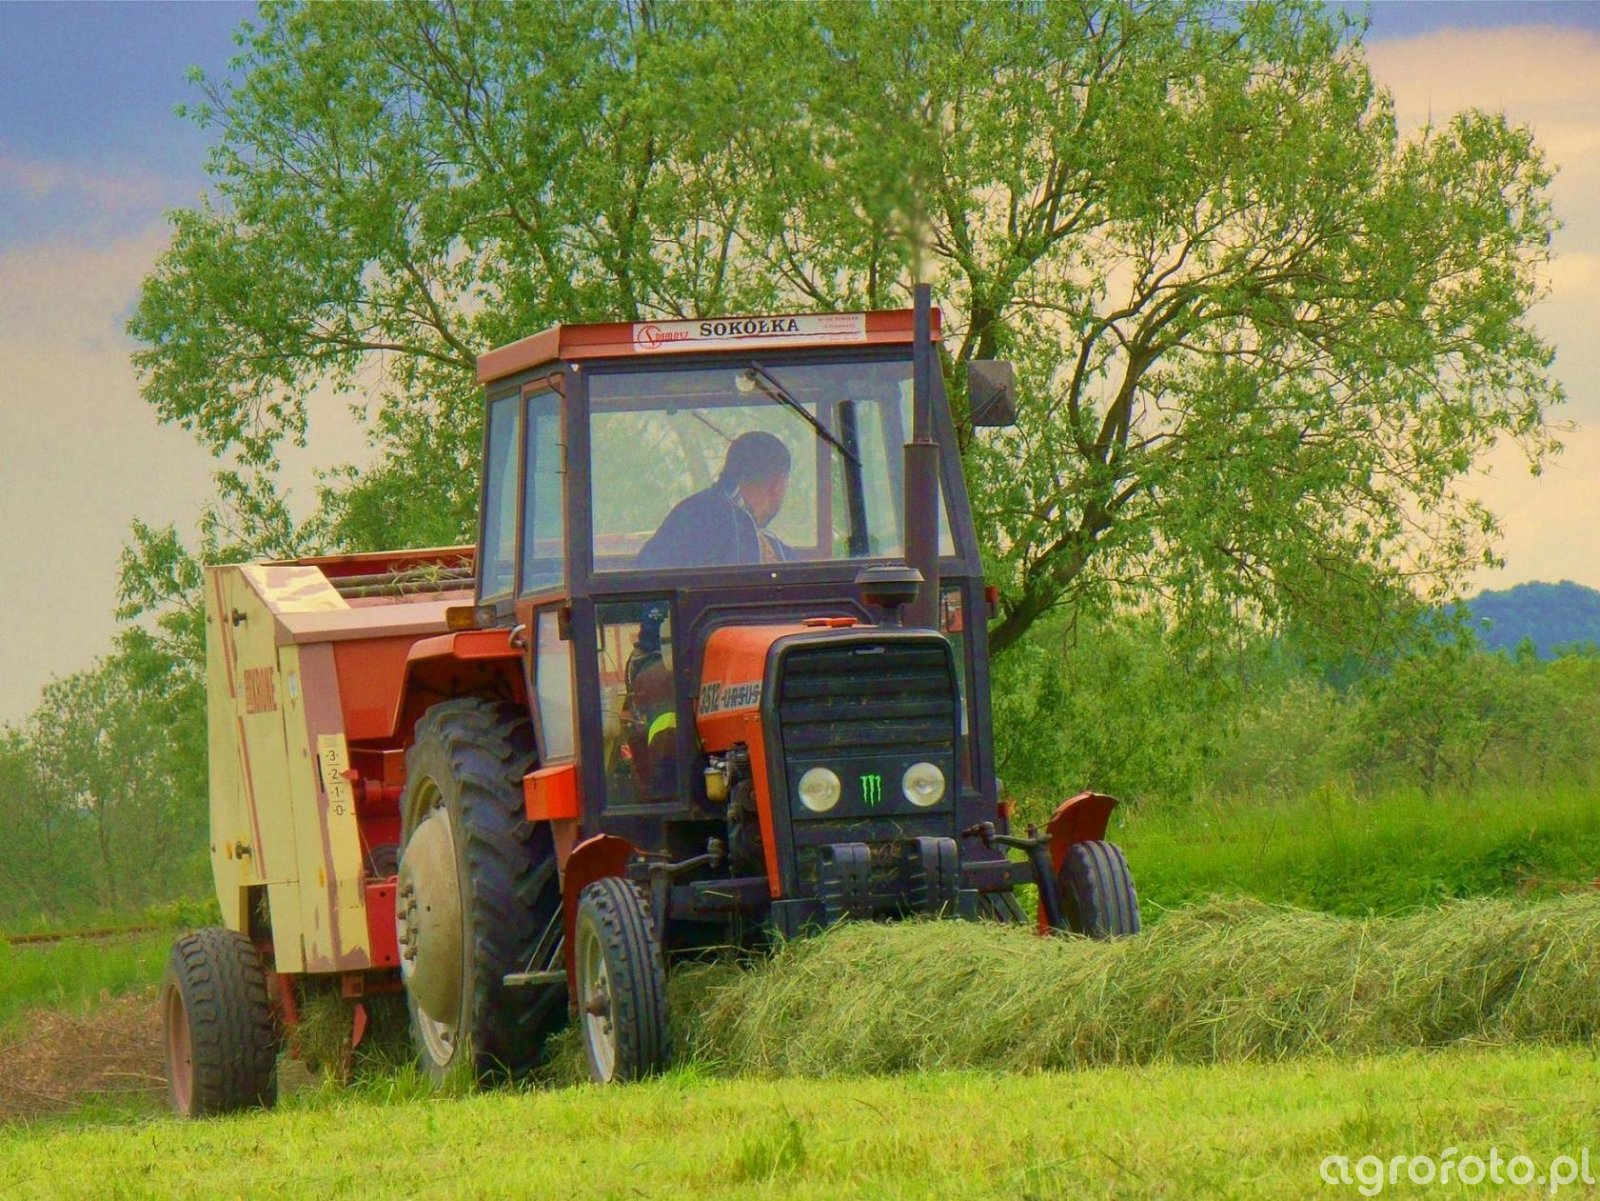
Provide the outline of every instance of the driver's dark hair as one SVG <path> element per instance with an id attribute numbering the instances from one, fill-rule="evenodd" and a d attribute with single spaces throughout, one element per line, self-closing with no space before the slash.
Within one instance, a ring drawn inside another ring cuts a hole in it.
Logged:
<path id="1" fill-rule="evenodd" d="M 790 451 L 782 440 L 773 434 L 762 431 L 751 431 L 740 435 L 730 443 L 719 480 L 720 487 L 729 488 L 770 479 L 789 473 L 791 465 Z"/>

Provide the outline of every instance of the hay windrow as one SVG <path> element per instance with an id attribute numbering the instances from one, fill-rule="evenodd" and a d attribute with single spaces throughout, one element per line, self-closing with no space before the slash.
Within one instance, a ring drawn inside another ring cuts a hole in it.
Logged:
<path id="1" fill-rule="evenodd" d="M 719 1072 L 819 1076 L 959 1069 L 1049 1070 L 1136 1063 L 1268 1060 L 1319 1053 L 1362 1055 L 1459 1043 L 1592 1042 L 1600 1020 L 1600 896 L 1587 895 L 1538 904 L 1502 899 L 1468 901 L 1399 917 L 1355 920 L 1249 902 L 1215 903 L 1170 914 L 1138 938 L 1108 944 L 1076 939 L 1041 939 L 1021 928 L 955 922 L 845 925 L 824 936 L 792 942 L 755 969 L 697 968 L 675 975 L 672 998 L 680 1057 Z"/>

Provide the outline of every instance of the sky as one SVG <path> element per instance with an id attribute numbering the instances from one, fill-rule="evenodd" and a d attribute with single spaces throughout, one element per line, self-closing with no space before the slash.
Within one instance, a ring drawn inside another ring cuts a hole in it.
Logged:
<path id="1" fill-rule="evenodd" d="M 117 557 L 134 519 L 190 531 L 211 491 L 211 459 L 180 429 L 160 426 L 139 393 L 124 327 L 144 278 L 167 243 L 166 212 L 196 204 L 204 192 L 207 134 L 173 110 L 199 98 L 188 72 L 223 73 L 235 49 L 232 35 L 254 6 L 228 1 L 77 3 L 0 1 L 0 619 L 0 724 L 25 717 L 48 679 L 88 666 L 111 647 Z M 1561 170 L 1551 192 L 1564 228 L 1556 238 L 1550 297 L 1535 312 L 1536 324 L 1558 349 L 1556 372 L 1568 390 L 1566 454 L 1536 479 L 1514 453 L 1497 453 L 1474 486 L 1503 519 L 1506 568 L 1474 577 L 1474 588 L 1568 578 L 1600 589 L 1600 115 L 1600 1 L 1383 0 L 1341 6 L 1355 15 L 1370 11 L 1367 56 L 1380 83 L 1394 91 L 1401 126 L 1411 128 L 1468 107 L 1501 109 L 1532 128 Z M 325 401 L 313 411 L 308 450 L 285 463 L 290 493 L 308 504 L 317 468 L 363 457 L 363 442 L 340 401 Z"/>

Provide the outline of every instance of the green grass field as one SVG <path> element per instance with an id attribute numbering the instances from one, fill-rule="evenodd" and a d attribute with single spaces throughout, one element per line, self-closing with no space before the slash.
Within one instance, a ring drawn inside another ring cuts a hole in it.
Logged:
<path id="1" fill-rule="evenodd" d="M 1217 895 L 1246 896 L 1349 916 L 1396 912 L 1453 898 L 1590 888 L 1600 874 L 1600 791 L 1568 786 L 1444 798 L 1401 792 L 1366 801 L 1336 794 L 1272 803 L 1222 801 L 1176 809 L 1118 810 L 1110 834 L 1127 852 L 1145 910 L 1152 916 Z"/>
<path id="2" fill-rule="evenodd" d="M 1112 832 L 1127 848 L 1149 916 L 1157 918 L 1150 945 L 1107 950 L 1149 960 L 1139 988 L 1160 993 L 1142 1010 L 1129 972 L 1111 972 L 1126 1021 L 1144 1020 L 1155 1063 L 1100 1022 L 1030 1017 L 1023 985 L 1006 990 L 1008 1062 L 1121 1064 L 1069 1072 L 938 1071 L 961 1060 L 932 1043 L 846 1061 L 929 1071 L 810 1078 L 842 1061 L 815 1030 L 762 1062 L 803 1074 L 780 1079 L 727 1076 L 693 1064 L 643 1086 L 529 1090 L 450 1098 L 432 1096 L 411 1072 L 374 1076 L 352 1087 L 317 1084 L 285 1097 L 277 1112 L 186 1125 L 153 1114 L 151 1099 L 91 1099 L 74 1111 L 0 1129 L 0 1198 L 19 1197 L 1015 1197 L 1257 1197 L 1550 1195 L 1548 1186 L 1435 1185 L 1371 1184 L 1374 1159 L 1348 1185 L 1328 1186 L 1318 1172 L 1325 1156 L 1472 1155 L 1530 1156 L 1538 1169 L 1595 1141 L 1599 1083 L 1585 945 L 1595 905 L 1583 897 L 1527 908 L 1542 895 L 1588 890 L 1600 868 L 1600 797 L 1577 789 L 1440 801 L 1406 795 L 1368 804 L 1335 797 L 1274 805 L 1215 805 L 1168 813 L 1122 811 Z M 1473 943 L 1481 935 L 1516 960 L 1520 937 L 1537 972 L 1510 971 L 1505 1013 L 1582 982 L 1570 1006 L 1539 1003 L 1552 1035 L 1506 1022 L 1495 1042 L 1366 1057 L 1383 1039 L 1302 1038 L 1296 1059 L 1273 1023 L 1349 1009 L 1376 1031 L 1397 1025 L 1385 1008 L 1416 992 L 1432 1030 L 1455 993 L 1430 979 L 1456 974 L 1469 994 Z M 0 1044 L 32 1007 L 91 1012 L 98 997 L 147 987 L 160 979 L 172 935 L 164 931 L 112 940 L 0 947 Z M 1290 958 L 1258 940 L 1225 972 L 1228 947 L 1198 948 L 1221 921 L 1295 946 L 1349 994 L 1342 1008 L 1318 1000 L 1315 972 L 1282 979 Z M 1233 905 L 1166 917 L 1166 911 L 1217 895 L 1254 897 L 1347 915 L 1415 912 L 1398 931 Z M 1534 895 L 1460 911 L 1454 936 L 1426 939 L 1427 909 L 1447 897 Z M 1101 955 L 1090 945 L 1053 947 L 1028 941 L 973 954 L 1073 960 L 1089 980 Z M 1205 1056 L 1208 1021 L 1241 1035 L 1229 1063 L 1175 1063 Z M 1079 1047 L 1085 1029 L 1111 1040 L 1107 1054 L 1029 1054 L 1044 1046 Z M 846 984 L 834 1006 L 908 1003 Z M 1525 907 L 1533 934 L 1493 938 L 1498 923 L 1521 927 Z M 929 964 L 929 988 L 954 971 L 960 964 Z M 1414 972 L 1400 944 L 1426 949 Z M 1243 1040 L 1242 1013 L 1263 1037 Z"/>
<path id="3" fill-rule="evenodd" d="M 0 1038 L 15 1032 L 23 1013 L 32 1008 L 46 1008 L 83 1014 L 104 992 L 113 996 L 155 985 L 163 973 L 173 938 L 171 931 L 156 931 L 112 938 L 15 945 L 0 940 Z"/>
<path id="4" fill-rule="evenodd" d="M 288 1100 L 279 1112 L 188 1125 L 164 1118 L 137 1124 L 0 1130 L 0 1197 L 336 1197 L 1141 1198 L 1362 1196 L 1357 1184 L 1329 1188 L 1319 1171 L 1325 1156 L 1390 1156 L 1527 1154 L 1541 1171 L 1556 1155 L 1576 1155 L 1595 1138 L 1594 1099 L 1600 1092 L 1600 1065 L 1590 1051 L 1524 1049 L 1401 1055 L 1361 1061 L 1318 1060 L 1205 1068 L 1161 1066 L 1056 1074 L 944 1074 L 815 1081 L 714 1080 L 683 1071 L 644 1085 L 382 1102 L 380 1090 L 318 1091 Z M 1428 1196 L 1482 1196 L 1495 1190 L 1434 1186 Z"/>

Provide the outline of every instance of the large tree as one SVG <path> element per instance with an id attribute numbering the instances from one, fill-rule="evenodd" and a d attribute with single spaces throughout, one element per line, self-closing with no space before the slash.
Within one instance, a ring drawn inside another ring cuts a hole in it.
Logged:
<path id="1" fill-rule="evenodd" d="M 1243 620 L 1359 628 L 1396 598 L 1445 590 L 1493 549 L 1494 518 L 1460 491 L 1468 471 L 1498 439 L 1517 438 L 1535 465 L 1550 450 L 1551 352 L 1527 324 L 1552 226 L 1542 157 L 1527 130 L 1478 112 L 1403 139 L 1363 60 L 1358 32 L 1310 3 L 916 3 L 804 6 L 558 0 L 540 4 L 265 5 L 230 78 L 210 81 L 194 115 L 217 135 L 210 201 L 176 216 L 173 244 L 147 281 L 133 325 L 147 397 L 160 413 L 252 468 L 271 464 L 279 439 L 302 435 L 307 394 L 325 384 L 365 392 L 380 465 L 347 475 L 328 500 L 334 539 L 458 537 L 471 529 L 478 423 L 474 355 L 555 321 L 905 303 L 913 278 L 929 278 L 946 312 L 946 365 L 960 412 L 960 364 L 977 356 L 1016 360 L 1024 404 L 1014 432 L 962 432 L 969 483 L 1002 603 L 993 643 L 1007 648 L 1045 611 L 1072 600 L 1159 606 L 1206 629 Z"/>

